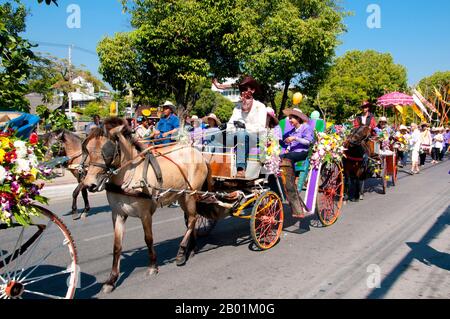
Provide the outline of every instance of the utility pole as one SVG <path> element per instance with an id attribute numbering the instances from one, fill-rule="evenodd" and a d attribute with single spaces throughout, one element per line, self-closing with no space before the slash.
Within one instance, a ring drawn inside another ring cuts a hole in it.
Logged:
<path id="1" fill-rule="evenodd" d="M 72 83 L 72 49 L 73 45 L 69 45 L 69 58 L 68 56 L 69 64 L 69 83 Z M 68 94 L 69 112 L 69 116 L 72 121 L 72 95 L 70 91 Z"/>

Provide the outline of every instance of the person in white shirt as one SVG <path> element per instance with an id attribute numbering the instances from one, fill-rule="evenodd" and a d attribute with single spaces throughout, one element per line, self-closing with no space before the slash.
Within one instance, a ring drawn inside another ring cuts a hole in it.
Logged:
<path id="1" fill-rule="evenodd" d="M 419 167 L 419 155 L 421 144 L 421 133 L 416 123 L 412 123 L 411 126 L 411 134 L 410 143 L 412 151 L 411 159 L 412 161 L 411 173 L 416 174 L 420 172 Z"/>
<path id="2" fill-rule="evenodd" d="M 149 133 L 149 128 L 147 120 L 141 117 L 140 116 L 137 120 L 138 124 L 139 124 L 137 128 L 136 127 L 135 137 L 139 140 L 141 140 L 146 137 L 149 136 L 150 132 Z"/>
<path id="3" fill-rule="evenodd" d="M 227 125 L 227 147 L 237 145 L 236 155 L 237 161 L 237 177 L 245 177 L 246 161 L 247 160 L 250 148 L 256 147 L 257 143 L 258 135 L 266 132 L 266 123 L 267 115 L 266 106 L 262 103 L 254 99 L 253 96 L 256 93 L 260 93 L 260 89 L 258 83 L 251 77 L 247 75 L 239 85 L 239 89 L 241 94 L 241 103 L 233 109 L 233 113 Z"/>

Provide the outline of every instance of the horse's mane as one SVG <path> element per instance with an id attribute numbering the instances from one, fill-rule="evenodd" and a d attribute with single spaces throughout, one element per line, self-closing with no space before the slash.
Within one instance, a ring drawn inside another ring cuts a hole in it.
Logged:
<path id="1" fill-rule="evenodd" d="M 83 150 L 89 141 L 95 138 L 102 137 L 102 136 L 108 138 L 113 139 L 109 132 L 111 130 L 119 126 L 123 126 L 121 133 L 140 153 L 142 151 L 146 148 L 136 140 L 133 136 L 132 131 L 126 120 L 118 117 L 110 117 L 105 119 L 103 123 L 105 128 L 99 128 L 97 127 L 92 129 L 89 134 L 86 138 L 83 143 Z"/>

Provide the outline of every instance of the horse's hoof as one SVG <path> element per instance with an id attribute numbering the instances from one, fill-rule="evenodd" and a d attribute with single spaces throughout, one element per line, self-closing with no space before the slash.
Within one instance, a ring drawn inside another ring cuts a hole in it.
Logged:
<path id="1" fill-rule="evenodd" d="M 151 267 L 153 268 L 149 268 L 146 273 L 146 277 L 152 277 L 157 275 L 159 271 L 160 270 L 156 267 Z"/>
<path id="2" fill-rule="evenodd" d="M 184 266 L 186 263 L 187 259 L 185 255 L 181 255 L 183 256 L 177 256 L 176 261 L 176 265 L 179 266 Z"/>
<path id="3" fill-rule="evenodd" d="M 79 220 L 80 219 L 80 215 L 77 213 L 73 213 L 72 216 L 73 220 Z"/>
<path id="4" fill-rule="evenodd" d="M 106 284 L 104 284 L 102 289 L 103 293 L 108 294 L 112 292 L 115 288 L 114 285 Z"/>
<path id="5" fill-rule="evenodd" d="M 88 216 L 88 213 L 82 213 L 80 219 L 82 220 L 86 220 Z"/>

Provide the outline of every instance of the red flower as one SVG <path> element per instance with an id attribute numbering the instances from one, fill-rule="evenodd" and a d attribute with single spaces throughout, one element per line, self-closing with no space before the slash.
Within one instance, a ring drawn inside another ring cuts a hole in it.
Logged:
<path id="1" fill-rule="evenodd" d="M 35 132 L 34 132 L 30 135 L 30 139 L 29 139 L 31 144 L 34 145 L 38 143 L 38 134 Z"/>
<path id="2" fill-rule="evenodd" d="M 5 157 L 4 157 L 6 161 L 7 162 L 11 163 L 13 160 L 17 159 L 17 155 L 15 150 L 11 151 L 5 154 Z"/>

